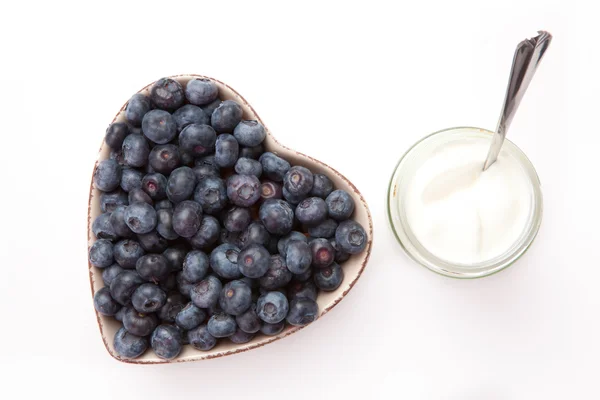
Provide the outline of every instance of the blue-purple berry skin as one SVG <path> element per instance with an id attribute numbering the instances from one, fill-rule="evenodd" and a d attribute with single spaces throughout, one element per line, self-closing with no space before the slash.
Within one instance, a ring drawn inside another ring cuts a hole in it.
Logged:
<path id="1" fill-rule="evenodd" d="M 159 144 L 166 144 L 175 138 L 177 134 L 177 125 L 172 115 L 166 111 L 157 109 L 148 112 L 144 117 L 142 123 L 142 131 L 145 137 L 154 143 Z"/>
<path id="2" fill-rule="evenodd" d="M 295 216 L 301 223 L 307 226 L 315 226 L 325 221 L 328 215 L 326 202 L 321 197 L 310 197 L 301 201 L 295 209 Z"/>
<path id="3" fill-rule="evenodd" d="M 271 152 L 265 152 L 260 156 L 259 161 L 261 163 L 263 170 L 263 176 L 273 181 L 278 182 L 282 182 L 286 173 L 288 172 L 291 167 L 290 163 L 282 158 Z"/>
<path id="4" fill-rule="evenodd" d="M 205 125 L 210 123 L 210 119 L 204 112 L 201 108 L 190 104 L 188 104 L 181 107 L 175 111 L 172 115 L 177 127 L 177 131 L 181 132 L 188 126 L 194 124 Z"/>
<path id="5" fill-rule="evenodd" d="M 256 176 L 250 175 L 246 175 L 234 174 L 229 177 L 226 182 L 227 196 L 230 202 L 235 205 L 242 207 L 250 207 L 256 203 L 261 197 L 260 182 Z"/>
<path id="6" fill-rule="evenodd" d="M 94 184 L 96 188 L 100 190 L 105 192 L 109 192 L 119 187 L 120 186 L 122 169 L 118 162 L 114 160 L 107 159 L 100 162 L 94 172 Z"/>
<path id="7" fill-rule="evenodd" d="M 159 325 L 154 331 L 151 336 L 150 343 L 151 341 L 151 346 L 157 356 L 164 359 L 173 359 L 181 352 L 182 344 L 181 332 L 178 328 L 172 325 L 168 325 Z"/>
<path id="8" fill-rule="evenodd" d="M 239 155 L 239 145 L 237 141 L 233 135 L 229 134 L 220 134 L 217 138 L 215 144 L 215 162 L 218 167 L 223 168 L 229 168 L 234 167 Z"/>
<path id="9" fill-rule="evenodd" d="M 263 125 L 259 122 L 255 120 L 243 120 L 234 128 L 233 134 L 240 144 L 240 145 L 250 147 L 257 146 L 261 144 L 264 140 L 266 136 L 266 131 Z"/>
<path id="10" fill-rule="evenodd" d="M 133 95 L 128 102 L 125 111 L 125 117 L 128 122 L 134 126 L 137 127 L 141 126 L 143 118 L 146 113 L 151 110 L 152 106 L 151 102 L 149 97 L 143 94 L 138 93 Z"/>
<path id="11" fill-rule="evenodd" d="M 343 251 L 350 254 L 357 254 L 362 252 L 365 248 L 368 242 L 368 237 L 363 227 L 357 222 L 353 220 L 348 220 L 341 222 L 336 230 L 335 239 Z"/>
<path id="12" fill-rule="evenodd" d="M 243 111 L 240 105 L 234 101 L 230 100 L 225 100 L 214 110 L 211 116 L 211 124 L 217 133 L 233 133 L 235 128 L 242 120 Z"/>
<path id="13" fill-rule="evenodd" d="M 275 235 L 284 235 L 290 232 L 292 228 L 294 219 L 294 212 L 288 203 L 282 200 L 274 199 L 268 199 L 260 206 L 259 213 L 259 218 L 269 232 Z"/>
<path id="14" fill-rule="evenodd" d="M 203 78 L 194 78 L 186 83 L 185 94 L 186 99 L 192 104 L 199 106 L 203 106 L 215 101 L 218 97 L 219 91 L 217 85 L 209 79 Z"/>
<path id="15" fill-rule="evenodd" d="M 154 83 L 150 90 L 150 97 L 155 106 L 163 110 L 172 111 L 177 109 L 184 103 L 185 97 L 183 88 L 180 83 L 170 78 L 162 78 Z"/>
<path id="16" fill-rule="evenodd" d="M 350 195 L 346 191 L 340 190 L 336 190 L 327 195 L 326 202 L 329 216 L 334 219 L 340 221 L 348 219 L 352 214 L 354 210 L 355 206 L 354 201 Z"/>

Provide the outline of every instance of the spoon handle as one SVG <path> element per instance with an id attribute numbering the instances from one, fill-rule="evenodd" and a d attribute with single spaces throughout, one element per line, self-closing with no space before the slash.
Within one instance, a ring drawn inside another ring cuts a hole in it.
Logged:
<path id="1" fill-rule="evenodd" d="M 545 31 L 539 31 L 536 37 L 520 42 L 516 49 L 514 56 L 505 97 L 502 110 L 496 131 L 492 138 L 492 142 L 483 169 L 484 171 L 496 161 L 504 140 L 513 118 L 540 62 L 552 39 L 552 35 Z"/>

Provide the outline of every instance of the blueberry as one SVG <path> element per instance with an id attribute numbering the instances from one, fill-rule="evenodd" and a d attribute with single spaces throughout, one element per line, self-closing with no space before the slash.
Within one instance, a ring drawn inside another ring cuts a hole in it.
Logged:
<path id="1" fill-rule="evenodd" d="M 344 252 L 351 254 L 357 254 L 361 252 L 365 249 L 368 240 L 367 235 L 363 227 L 357 222 L 353 220 L 347 220 L 340 223 L 336 230 L 335 237 L 336 241 Z"/>
<path id="2" fill-rule="evenodd" d="M 215 100 L 205 105 L 202 105 L 201 107 L 207 116 L 212 117 L 213 112 L 220 106 L 221 102 L 220 98 L 216 98 Z"/>
<path id="3" fill-rule="evenodd" d="M 257 315 L 265 322 L 273 324 L 284 320 L 288 312 L 289 307 L 287 297 L 281 293 L 276 291 L 271 291 L 259 297 L 257 304 Z"/>
<path id="4" fill-rule="evenodd" d="M 194 191 L 193 199 L 202 206 L 203 211 L 209 214 L 215 214 L 222 210 L 227 203 L 227 193 L 225 183 L 223 180 L 218 177 L 207 176 L 199 180 L 199 181 Z"/>
<path id="5" fill-rule="evenodd" d="M 269 268 L 265 274 L 259 280 L 261 287 L 269 290 L 273 290 L 284 287 L 286 285 L 292 280 L 292 273 L 288 269 L 282 256 L 278 255 L 272 255 L 270 258 Z"/>
<path id="6" fill-rule="evenodd" d="M 166 197 L 167 182 L 167 178 L 163 175 L 155 172 L 146 174 L 142 180 L 142 189 L 149 195 L 151 199 L 156 200 L 160 200 Z"/>
<path id="7" fill-rule="evenodd" d="M 150 99 L 146 96 L 142 94 L 138 93 L 139 94 L 134 94 L 128 102 L 125 111 L 125 117 L 128 122 L 135 126 L 140 126 L 142 122 L 144 116 L 152 107 Z"/>
<path id="8" fill-rule="evenodd" d="M 204 112 L 201 108 L 194 105 L 189 104 L 183 106 L 176 110 L 173 114 L 173 118 L 176 124 L 178 132 L 182 132 L 185 128 L 193 124 L 205 125 L 210 124 L 210 118 Z"/>
<path id="9" fill-rule="evenodd" d="M 145 281 L 134 271 L 127 270 L 122 272 L 113 279 L 110 286 L 110 293 L 113 299 L 122 305 L 128 305 L 131 301 L 134 291 Z"/>
<path id="10" fill-rule="evenodd" d="M 204 164 L 200 164 L 193 167 L 193 170 L 196 177 L 196 181 L 199 182 L 202 178 L 207 177 L 215 177 L 219 178 L 220 174 L 218 167 L 215 167 L 211 165 Z"/>
<path id="11" fill-rule="evenodd" d="M 234 334 L 237 328 L 235 320 L 232 316 L 224 313 L 216 313 L 211 316 L 207 324 L 207 330 L 213 337 L 218 338 L 226 337 L 230 336 Z"/>
<path id="12" fill-rule="evenodd" d="M 226 230 L 232 232 L 242 232 L 248 227 L 252 220 L 251 212 L 248 208 L 238 207 L 232 207 L 224 213 L 223 224 Z"/>
<path id="13" fill-rule="evenodd" d="M 116 320 L 120 322 L 122 322 L 123 317 L 128 308 L 128 306 L 124 306 L 112 317 Z"/>
<path id="14" fill-rule="evenodd" d="M 111 212 L 100 214 L 95 220 L 92 225 L 92 231 L 94 235 L 97 239 L 103 239 L 114 240 L 118 238 L 118 236 L 115 232 L 110 222 Z"/>
<path id="15" fill-rule="evenodd" d="M 158 323 L 158 319 L 155 314 L 150 313 L 150 314 L 141 313 L 133 308 L 128 308 L 124 314 L 122 319 L 123 325 L 127 331 L 137 336 L 146 336 L 151 334 L 153 330 L 157 327 Z"/>
<path id="16" fill-rule="evenodd" d="M 284 186 L 282 189 L 282 193 L 283 199 L 285 199 L 290 205 L 297 206 L 300 202 L 306 198 L 306 196 L 304 195 L 295 195 L 290 193 Z"/>
<path id="17" fill-rule="evenodd" d="M 311 281 L 302 282 L 292 281 L 288 287 L 289 298 L 293 300 L 294 298 L 305 297 L 309 298 L 316 301 L 318 294 L 318 290 L 314 283 Z"/>
<path id="18" fill-rule="evenodd" d="M 132 168 L 127 167 L 122 169 L 122 172 L 120 186 L 123 191 L 128 192 L 133 189 L 137 188 L 141 188 L 142 184 L 141 182 L 144 175 L 142 172 Z"/>
<path id="19" fill-rule="evenodd" d="M 110 223 L 115 234 L 121 237 L 131 237 L 134 235 L 125 222 L 124 218 L 125 214 L 126 206 L 119 206 L 114 209 L 110 215 Z"/>
<path id="20" fill-rule="evenodd" d="M 182 346 L 181 341 L 182 343 L 181 333 L 179 329 L 172 325 L 159 325 L 152 334 L 150 342 L 151 342 L 151 346 L 157 356 L 164 359 L 173 359 L 181 352 Z"/>
<path id="21" fill-rule="evenodd" d="M 126 165 L 122 149 L 120 150 L 115 150 L 111 149 L 109 153 L 109 155 L 108 159 L 115 161 L 120 165 L 122 166 Z"/>
<path id="22" fill-rule="evenodd" d="M 312 256 L 310 248 L 306 241 L 296 240 L 290 240 L 286 247 L 286 264 L 288 269 L 295 274 L 301 274 L 305 272 L 310 268 L 312 261 Z"/>
<path id="23" fill-rule="evenodd" d="M 100 196 L 100 206 L 102 212 L 113 212 L 118 206 L 125 205 L 129 205 L 128 198 L 127 193 L 126 193 L 119 189 L 111 192 L 102 192 Z"/>
<path id="24" fill-rule="evenodd" d="M 308 232 L 311 237 L 318 238 L 330 238 L 334 236 L 337 228 L 338 224 L 335 220 L 331 219 L 325 219 L 324 221 L 315 225 L 308 227 Z M 297 207 L 296 212 L 297 218 L 299 212 Z"/>
<path id="25" fill-rule="evenodd" d="M 289 312 L 286 319 L 290 325 L 299 326 L 304 326 L 314 321 L 318 318 L 318 306 L 315 300 L 307 297 L 297 297 L 292 300 L 289 306 Z"/>
<path id="26" fill-rule="evenodd" d="M 270 181 L 265 181 L 261 183 L 261 200 L 276 199 L 282 199 L 282 186 L 278 183 Z"/>
<path id="27" fill-rule="evenodd" d="M 302 223 L 310 227 L 322 223 L 327 217 L 327 206 L 325 201 L 318 197 L 310 197 L 301 201 L 296 208 L 295 211 L 296 218 Z"/>
<path id="28" fill-rule="evenodd" d="M 201 224 L 202 218 L 202 206 L 197 202 L 189 200 L 185 200 L 177 205 L 173 213 L 173 228 L 178 235 L 187 238 L 194 236 L 197 232 Z"/>
<path id="29" fill-rule="evenodd" d="M 144 117 L 142 123 L 142 130 L 145 137 L 157 144 L 166 144 L 175 138 L 177 134 L 177 125 L 172 115 L 166 111 L 157 109 L 148 112 Z"/>
<path id="30" fill-rule="evenodd" d="M 301 282 L 305 282 L 311 278 L 312 278 L 312 270 L 310 269 L 301 274 L 294 274 L 293 276 L 293 280 Z"/>
<path id="31" fill-rule="evenodd" d="M 157 224 L 156 229 L 159 235 L 168 240 L 176 240 L 179 236 L 173 229 L 173 211 L 168 209 L 161 209 L 156 212 L 157 216 Z"/>
<path id="32" fill-rule="evenodd" d="M 251 278 L 260 278 L 266 273 L 269 268 L 270 260 L 270 255 L 267 249 L 263 246 L 259 244 L 250 244 L 238 253 L 238 263 L 240 272 L 245 276 Z"/>
<path id="33" fill-rule="evenodd" d="M 292 166 L 287 172 L 284 177 L 283 181 L 283 185 L 286 190 L 294 197 L 303 196 L 307 196 L 310 192 L 312 188 L 313 184 L 313 175 L 311 171 L 304 167 L 300 166 Z"/>
<path id="34" fill-rule="evenodd" d="M 282 200 L 274 199 L 268 199 L 260 206 L 259 213 L 259 217 L 265 227 L 271 234 L 280 235 L 284 235 L 290 232 L 292 228 L 294 219 L 294 212 L 288 203 Z"/>
<path id="35" fill-rule="evenodd" d="M 234 280 L 224 285 L 219 297 L 219 305 L 223 311 L 231 315 L 236 316 L 245 312 L 250 306 L 252 302 L 251 296 L 252 290 L 245 282 L 238 280 Z"/>
<path id="36" fill-rule="evenodd" d="M 157 314 L 160 320 L 167 323 L 174 323 L 177 315 L 184 307 L 187 301 L 183 295 L 178 292 L 172 292 L 167 294 L 167 298 L 164 305 L 160 308 Z"/>
<path id="37" fill-rule="evenodd" d="M 179 145 L 181 149 L 195 157 L 206 155 L 214 151 L 217 136 L 215 131 L 211 126 L 203 124 L 191 124 L 182 130 L 179 136 Z"/>
<path id="38" fill-rule="evenodd" d="M 153 85 L 150 91 L 150 96 L 154 104 L 160 109 L 172 111 L 180 107 L 185 100 L 183 88 L 179 82 L 169 78 L 161 78 Z"/>
<path id="39" fill-rule="evenodd" d="M 117 275 L 124 271 L 124 270 L 121 266 L 116 263 L 102 270 L 102 277 L 104 284 L 108 287 Z"/>
<path id="40" fill-rule="evenodd" d="M 242 157 L 252 159 L 258 160 L 258 159 L 263 152 L 264 154 L 264 148 L 263 144 L 258 144 L 260 145 L 249 147 L 240 147 L 240 151 L 239 155 L 241 159 Z"/>
<path id="41" fill-rule="evenodd" d="M 286 174 L 290 168 L 290 164 L 285 160 L 270 152 L 265 152 L 260 156 L 259 161 L 261 163 L 263 170 L 263 175 L 269 179 L 276 182 L 282 182 Z"/>
<path id="42" fill-rule="evenodd" d="M 314 280 L 315 284 L 320 290 L 327 291 L 332 291 L 337 289 L 341 284 L 343 280 L 344 276 L 343 270 L 338 264 L 334 262 L 330 266 L 323 268 L 318 269 L 314 271 Z"/>
<path id="43" fill-rule="evenodd" d="M 182 272 L 178 272 L 176 275 L 177 287 L 178 291 L 183 295 L 188 298 L 190 297 L 190 293 L 194 284 L 188 281 L 183 277 Z"/>
<path id="44" fill-rule="evenodd" d="M 113 251 L 113 245 L 111 241 L 106 239 L 97 239 L 92 245 L 89 250 L 89 258 L 90 264 L 96 267 L 100 268 L 104 268 L 109 266 L 113 264 L 114 260 Z"/>
<path id="45" fill-rule="evenodd" d="M 181 156 L 178 147 L 172 144 L 165 144 L 163 145 L 155 145 L 150 152 L 148 161 L 151 167 L 157 172 L 167 175 L 181 164 Z"/>
<path id="46" fill-rule="evenodd" d="M 207 325 L 205 324 L 197 327 L 188 331 L 187 333 L 189 344 L 193 347 L 198 350 L 205 351 L 212 349 L 217 343 L 217 339 L 211 335 L 208 331 Z"/>
<path id="47" fill-rule="evenodd" d="M 116 333 L 113 341 L 115 350 L 121 357 L 130 358 L 136 358 L 142 355 L 148 349 L 148 338 L 136 336 L 130 333 L 122 326 Z"/>
<path id="48" fill-rule="evenodd" d="M 243 113 L 243 111 L 240 105 L 234 101 L 230 100 L 225 100 L 214 110 L 211 116 L 211 124 L 217 133 L 232 133 L 237 125 L 241 122 Z"/>
<path id="49" fill-rule="evenodd" d="M 102 191 L 107 192 L 111 191 L 119 187 L 121 179 L 121 167 L 118 162 L 114 160 L 107 159 L 100 162 L 94 172 L 94 184 L 96 188 Z"/>
<path id="50" fill-rule="evenodd" d="M 218 167 L 223 168 L 229 168 L 234 166 L 238 158 L 239 152 L 239 145 L 236 139 L 232 135 L 228 134 L 221 134 L 216 138 L 215 147 L 215 162 Z"/>
<path id="51" fill-rule="evenodd" d="M 268 232 L 264 226 L 259 222 L 252 222 L 240 235 L 238 238 L 238 246 L 242 249 L 253 244 L 259 244 L 257 245 L 267 246 L 270 240 L 270 236 Z"/>
<path id="52" fill-rule="evenodd" d="M 311 190 L 310 195 L 322 198 L 322 199 L 326 199 L 329 194 L 333 191 L 333 184 L 331 180 L 325 175 L 321 174 L 313 174 L 313 186 Z"/>
<path id="53" fill-rule="evenodd" d="M 289 242 L 293 240 L 300 240 L 308 244 L 308 240 L 304 234 L 304 233 L 296 231 L 292 231 L 280 239 L 277 243 L 277 250 L 284 258 L 286 254 L 286 249 Z"/>
<path id="54" fill-rule="evenodd" d="M 264 126 L 259 122 L 255 120 L 243 120 L 234 129 L 233 133 L 240 145 L 250 147 L 257 146 L 261 144 L 264 140 L 266 136 L 266 132 Z"/>
<path id="55" fill-rule="evenodd" d="M 208 215 L 203 215 L 202 221 L 200 227 L 195 235 L 189 238 L 189 242 L 192 247 L 196 249 L 206 249 L 213 245 L 219 239 L 221 228 L 219 222 L 215 217 Z"/>
<path id="56" fill-rule="evenodd" d="M 120 241 L 116 243 L 113 250 L 115 259 L 118 264 L 122 267 L 126 269 L 130 269 L 135 268 L 138 259 L 145 254 L 145 251 L 137 241 L 129 239 L 125 239 Z"/>
<path id="57" fill-rule="evenodd" d="M 172 203 L 167 199 L 163 199 L 157 201 L 154 206 L 157 212 L 162 209 L 170 210 L 172 211 L 174 207 Z"/>
<path id="58" fill-rule="evenodd" d="M 144 283 L 135 290 L 132 296 L 132 304 L 135 309 L 136 310 L 141 313 L 152 313 L 158 311 L 166 302 L 167 295 L 161 288 L 151 283 Z"/>
<path id="59" fill-rule="evenodd" d="M 113 316 L 121 309 L 121 305 L 112 298 L 108 287 L 103 287 L 95 293 L 94 298 L 94 307 L 100 314 L 108 316 Z"/>
<path id="60" fill-rule="evenodd" d="M 187 83 L 185 90 L 185 96 L 190 103 L 196 105 L 205 105 L 211 102 L 218 98 L 218 88 L 216 84 L 209 79 L 203 78 L 194 78 Z"/>
<path id="61" fill-rule="evenodd" d="M 158 234 L 159 233 L 155 230 L 148 233 L 136 235 L 141 246 L 145 251 L 153 253 L 161 253 L 166 250 L 169 244 L 167 240 Z"/>
<path id="62" fill-rule="evenodd" d="M 175 204 L 185 200 L 189 199 L 194 191 L 196 184 L 196 177 L 192 169 L 186 166 L 175 169 L 168 178 L 166 193 L 169 199 Z"/>
<path id="63" fill-rule="evenodd" d="M 227 192 L 227 196 L 232 204 L 242 207 L 250 207 L 256 203 L 260 197 L 260 182 L 256 176 L 250 175 L 242 175 L 234 174 L 229 177 L 226 184 Z"/>
<path id="64" fill-rule="evenodd" d="M 274 324 L 267 323 L 263 323 L 260 330 L 261 332 L 262 333 L 268 336 L 273 336 L 277 335 L 282 332 L 285 327 L 285 320 L 283 320 L 278 323 Z"/>
<path id="65" fill-rule="evenodd" d="M 157 223 L 157 219 L 156 212 L 152 206 L 143 202 L 138 202 L 131 204 L 126 208 L 124 218 L 126 224 L 134 233 L 141 234 L 151 232 L 155 227 Z"/>
<path id="66" fill-rule="evenodd" d="M 256 304 L 252 304 L 245 312 L 236 316 L 236 322 L 240 330 L 241 330 L 247 333 L 255 333 L 259 331 L 262 323 L 256 312 Z"/>
<path id="67" fill-rule="evenodd" d="M 127 124 L 122 122 L 115 122 L 110 125 L 107 129 L 105 137 L 105 141 L 107 145 L 111 148 L 115 150 L 121 150 L 122 145 L 125 138 L 129 133 L 129 129 Z"/>
<path id="68" fill-rule="evenodd" d="M 237 262 L 240 249 L 234 245 L 228 244 L 221 244 L 212 251 L 210 255 L 210 265 L 214 272 L 221 277 L 227 279 L 238 279 L 241 275 Z"/>
<path id="69" fill-rule="evenodd" d="M 141 167 L 145 165 L 148 159 L 150 148 L 145 138 L 140 134 L 130 134 L 125 139 L 122 146 L 123 157 L 126 164 L 132 167 Z"/>
<path id="70" fill-rule="evenodd" d="M 221 281 L 217 277 L 210 275 L 203 280 L 193 286 L 190 295 L 192 301 L 198 308 L 210 308 L 217 304 L 222 287 Z"/>
<path id="71" fill-rule="evenodd" d="M 190 302 L 178 313 L 175 319 L 176 325 L 183 329 L 188 330 L 193 329 L 197 327 L 205 320 L 207 316 L 205 311 L 197 307 L 192 303 Z"/>
<path id="72" fill-rule="evenodd" d="M 254 176 L 258 178 L 262 175 L 262 167 L 261 163 L 256 160 L 250 158 L 240 157 L 237 161 L 234 168 L 237 174 L 244 175 L 250 175 Z"/>
<path id="73" fill-rule="evenodd" d="M 335 251 L 327 239 L 319 238 L 315 238 L 309 243 L 312 255 L 312 265 L 318 268 L 323 268 L 328 266 L 334 262 Z"/>
<path id="74" fill-rule="evenodd" d="M 163 255 L 167 260 L 171 272 L 175 272 L 183 270 L 183 264 L 188 251 L 187 247 L 180 245 L 176 245 L 168 248 L 164 250 Z"/>
<path id="75" fill-rule="evenodd" d="M 143 279 L 156 283 L 166 279 L 171 271 L 166 258 L 160 254 L 146 254 L 138 259 L 136 263 L 136 270 Z"/>
<path id="76" fill-rule="evenodd" d="M 326 201 L 328 212 L 330 217 L 336 220 L 341 221 L 348 219 L 352 214 L 354 210 L 355 206 L 354 201 L 350 195 L 346 191 L 340 190 L 336 190 L 327 195 Z"/>
<path id="77" fill-rule="evenodd" d="M 255 334 L 251 333 L 247 333 L 238 328 L 234 334 L 228 337 L 231 342 L 237 344 L 241 344 L 246 343 L 253 339 Z"/>
<path id="78" fill-rule="evenodd" d="M 130 190 L 128 194 L 128 203 L 131 204 L 142 202 L 148 204 L 152 206 L 153 205 L 153 201 L 150 197 L 145 191 L 140 188 L 135 188 L 131 190 Z"/>
<path id="79" fill-rule="evenodd" d="M 182 274 L 183 278 L 192 283 L 196 283 L 200 281 L 205 277 L 208 272 L 209 266 L 209 259 L 207 255 L 203 252 L 198 250 L 193 250 L 188 253 L 185 257 L 183 264 Z"/>
<path id="80" fill-rule="evenodd" d="M 350 258 L 350 254 L 344 251 L 341 247 L 336 241 L 335 238 L 330 238 L 329 241 L 335 252 L 335 262 L 340 263 L 344 262 Z"/>

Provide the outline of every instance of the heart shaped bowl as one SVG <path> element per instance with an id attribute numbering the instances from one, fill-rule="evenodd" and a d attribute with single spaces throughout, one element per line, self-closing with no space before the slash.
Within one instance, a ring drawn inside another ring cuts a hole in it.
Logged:
<path id="1" fill-rule="evenodd" d="M 373 234 L 372 220 L 367 204 L 359 191 L 346 177 L 322 162 L 281 145 L 247 101 L 231 87 L 212 78 L 198 75 L 179 75 L 169 77 L 178 81 L 185 87 L 188 81 L 194 78 L 203 78 L 212 80 L 219 87 L 219 95 L 222 100 L 233 100 L 239 103 L 243 109 L 243 118 L 247 120 L 258 120 L 265 126 L 267 136 L 264 142 L 265 150 L 273 152 L 295 165 L 307 167 L 314 173 L 326 174 L 333 182 L 336 189 L 343 189 L 353 197 L 356 206 L 353 218 L 363 226 L 368 234 L 369 240 L 364 252 L 352 256 L 342 264 L 345 276 L 343 282 L 337 290 L 330 292 L 320 292 L 317 301 L 319 308 L 319 318 L 326 314 L 342 300 L 356 283 L 368 262 L 372 246 Z M 299 331 L 302 327 L 287 326 L 280 334 L 273 336 L 257 335 L 249 343 L 235 344 L 225 340 L 220 340 L 216 347 L 208 351 L 198 351 L 188 344 L 184 346 L 179 356 L 172 360 L 164 360 L 155 355 L 150 349 L 143 355 L 135 359 L 122 358 L 114 349 L 113 338 L 121 323 L 110 317 L 104 316 L 96 312 L 97 319 L 104 345 L 112 357 L 123 362 L 138 364 L 157 364 L 203 360 L 230 355 L 255 349 L 283 338 Z M 100 213 L 100 192 L 90 183 L 88 214 L 88 250 L 96 239 L 92 232 L 92 223 Z M 92 266 L 88 264 L 92 296 L 104 286 L 100 269 Z M 103 142 L 93 171 L 99 162 L 109 157 L 110 148 Z M 125 121 L 125 104 L 114 118 L 113 122 Z M 153 82 L 138 92 L 148 94 Z"/>

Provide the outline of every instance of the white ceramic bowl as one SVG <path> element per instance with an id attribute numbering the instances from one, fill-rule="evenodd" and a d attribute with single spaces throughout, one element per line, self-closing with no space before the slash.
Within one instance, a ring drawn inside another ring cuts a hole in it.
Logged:
<path id="1" fill-rule="evenodd" d="M 221 100 L 232 99 L 242 106 L 244 112 L 243 119 L 258 120 L 264 125 L 268 133 L 264 143 L 266 151 L 271 151 L 286 159 L 293 165 L 299 165 L 310 168 L 312 172 L 325 174 L 333 181 L 335 188 L 346 190 L 354 198 L 356 206 L 353 218 L 364 227 L 369 237 L 365 251 L 352 257 L 342 264 L 345 276 L 344 281 L 338 289 L 332 292 L 320 292 L 317 301 L 321 317 L 328 312 L 345 297 L 358 280 L 368 261 L 371 251 L 373 236 L 373 226 L 368 206 L 359 191 L 348 179 L 332 168 L 322 162 L 283 146 L 275 139 L 265 124 L 243 97 L 230 87 L 223 83 L 214 79 L 198 75 L 180 75 L 170 77 L 180 82 L 183 86 L 193 78 L 207 78 L 215 82 L 219 88 Z M 199 351 L 186 344 L 178 357 L 172 360 L 161 359 L 150 349 L 141 357 L 134 359 L 123 358 L 116 353 L 113 344 L 113 337 L 122 324 L 111 317 L 104 316 L 96 312 L 97 319 L 104 344 L 111 356 L 120 361 L 139 364 L 148 364 L 167 363 L 202 360 L 224 356 L 246 351 L 260 347 L 299 331 L 300 327 L 287 326 L 279 335 L 273 336 L 258 335 L 248 343 L 236 344 L 221 339 L 216 347 L 208 351 Z M 88 249 L 96 240 L 91 229 L 93 220 L 101 213 L 100 206 L 99 192 L 91 183 L 88 212 Z M 104 286 L 101 275 L 101 270 L 92 266 L 88 263 L 92 296 Z M 94 170 L 100 161 L 108 158 L 110 149 L 103 141 Z M 113 122 L 124 121 L 125 104 L 114 118 Z M 148 94 L 153 83 L 141 89 L 140 93 Z M 319 324 L 317 320 L 308 326 Z"/>

